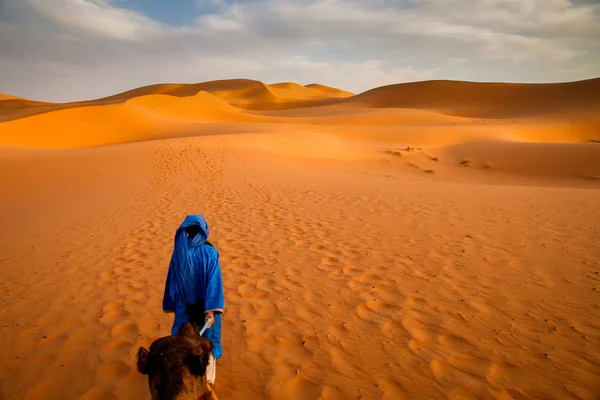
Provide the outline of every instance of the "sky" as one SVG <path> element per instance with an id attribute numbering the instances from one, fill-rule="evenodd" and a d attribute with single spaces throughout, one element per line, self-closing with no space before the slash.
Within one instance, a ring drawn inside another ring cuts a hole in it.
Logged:
<path id="1" fill-rule="evenodd" d="M 39 100 L 64 102 L 97 98 L 156 83 L 192 83 L 218 79 L 245 78 L 271 83 L 291 81 L 302 84 L 321 83 L 358 93 L 388 84 L 434 79 L 513 82 L 561 82 L 600 77 L 600 0 L 115 0 L 0 0 L 0 92 Z"/>

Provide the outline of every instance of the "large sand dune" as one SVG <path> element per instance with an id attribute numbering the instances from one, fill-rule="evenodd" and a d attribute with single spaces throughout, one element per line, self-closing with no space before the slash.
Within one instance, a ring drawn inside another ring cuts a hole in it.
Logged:
<path id="1" fill-rule="evenodd" d="M 135 98 L 150 95 L 167 95 L 175 97 L 190 97 L 202 92 L 210 93 L 236 107 L 246 109 L 279 109 L 311 107 L 335 103 L 344 98 L 351 97 L 352 93 L 322 85 L 315 84 L 304 86 L 292 83 L 285 83 L 269 85 L 256 81 L 245 79 L 211 81 L 195 84 L 158 84 L 138 88 L 115 95 L 94 100 L 56 104 L 33 101 L 0 93 L 0 122 L 23 118 L 39 114 L 71 108 L 119 104 Z"/>
<path id="2" fill-rule="evenodd" d="M 0 296 L 0 396 L 1 400 L 53 398 L 78 399 L 148 399 L 147 379 L 135 370 L 135 350 L 170 331 L 171 317 L 160 310 L 174 231 L 187 213 L 204 213 L 211 227 L 211 240 L 220 251 L 226 296 L 223 337 L 225 355 L 218 365 L 216 390 L 221 399 L 515 399 L 597 399 L 600 392 L 600 143 L 600 80 L 534 85 L 434 81 L 387 86 L 357 95 L 320 85 L 270 84 L 242 79 L 191 84 L 162 84 L 140 88 L 103 99 L 63 104 L 40 103 L 4 95 L 0 97 Z"/>
<path id="3" fill-rule="evenodd" d="M 525 117 L 543 114 L 591 109 L 597 111 L 600 106 L 600 78 L 583 81 L 553 84 L 526 84 L 484 83 L 449 81 L 432 81 L 393 85 L 374 89 L 349 99 L 349 103 L 370 107 L 428 109 L 459 116 L 491 118 L 504 118 Z"/>

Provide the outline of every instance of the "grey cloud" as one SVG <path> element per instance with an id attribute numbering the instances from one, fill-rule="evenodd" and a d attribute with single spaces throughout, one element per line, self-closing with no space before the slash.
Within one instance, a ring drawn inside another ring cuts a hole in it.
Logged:
<path id="1" fill-rule="evenodd" d="M 320 82 L 358 92 L 377 86 L 403 81 L 435 78 L 487 80 L 536 80 L 540 75 L 532 72 L 537 65 L 553 65 L 544 70 L 544 76 L 555 80 L 592 77 L 588 74 L 600 74 L 600 45 L 596 39 L 600 34 L 599 6 L 559 0 L 429 0 L 425 1 L 405 0 L 326 0 L 320 1 L 262 0 L 245 3 L 205 0 L 218 9 L 219 14 L 199 15 L 192 26 L 172 27 L 120 8 L 119 1 L 24 0 L 4 6 L 0 20 L 1 55 L 0 72 L 0 92 L 48 100 L 72 100 L 108 95 L 142 85 L 163 82 L 194 82 L 212 79 L 244 77 L 268 81 L 293 80 L 302 83 Z M 585 69 L 576 63 L 586 55 Z"/>
<path id="2" fill-rule="evenodd" d="M 104 37 L 108 39 L 127 40 L 136 41 L 160 35 L 165 29 L 162 25 L 150 19 L 131 11 L 113 6 L 108 2 L 101 0 L 90 1 L 72 0 L 63 0 L 50 2 L 46 0 L 22 0 L 26 3 L 29 3 L 36 12 L 54 22 L 61 27 L 78 33 Z"/>

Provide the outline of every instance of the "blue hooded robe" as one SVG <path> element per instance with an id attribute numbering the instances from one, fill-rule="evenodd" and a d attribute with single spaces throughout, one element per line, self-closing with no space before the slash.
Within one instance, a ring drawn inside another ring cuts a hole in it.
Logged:
<path id="1" fill-rule="evenodd" d="M 163 311 L 168 312 L 175 312 L 175 317 L 171 332 L 173 335 L 177 334 L 181 325 L 191 320 L 186 309 L 188 305 L 202 305 L 204 311 L 215 311 L 214 324 L 202 334 L 213 343 L 213 355 L 217 360 L 222 356 L 221 335 L 221 314 L 224 308 L 224 296 L 218 251 L 211 245 L 207 241 L 209 230 L 206 220 L 200 215 L 195 214 L 187 216 L 176 232 L 174 248 L 170 263 L 166 281 L 163 302 Z M 199 227 L 199 232 L 189 239 L 185 229 L 192 226 Z"/>

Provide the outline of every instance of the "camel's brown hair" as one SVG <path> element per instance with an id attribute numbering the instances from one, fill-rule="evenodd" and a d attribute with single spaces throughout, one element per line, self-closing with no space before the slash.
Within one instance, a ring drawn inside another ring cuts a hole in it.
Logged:
<path id="1" fill-rule="evenodd" d="M 206 386 L 205 374 L 212 348 L 212 343 L 199 335 L 197 325 L 193 323 L 186 323 L 181 326 L 177 335 L 172 335 L 158 339 L 152 343 L 149 351 L 143 347 L 139 348 L 137 355 L 137 363 L 138 371 L 148 376 L 150 390 L 153 400 L 172 399 L 180 398 L 189 394 L 198 399 Z"/>

